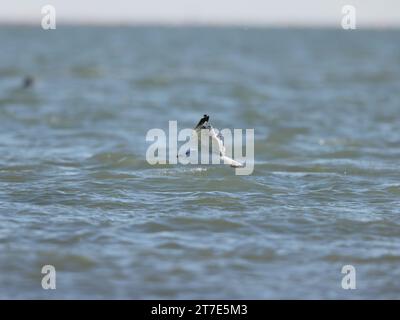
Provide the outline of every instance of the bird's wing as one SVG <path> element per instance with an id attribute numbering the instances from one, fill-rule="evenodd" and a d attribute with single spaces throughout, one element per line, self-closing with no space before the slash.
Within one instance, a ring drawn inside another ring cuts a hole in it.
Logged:
<path id="1" fill-rule="evenodd" d="M 218 148 L 214 151 L 214 149 L 213 148 L 213 152 L 218 152 L 221 155 L 219 156 L 224 156 L 225 154 L 225 147 L 224 147 L 221 134 L 217 135 L 214 129 L 210 125 L 209 134 L 212 139 L 212 144 L 216 145 L 217 147 Z"/>
<path id="2" fill-rule="evenodd" d="M 209 117 L 208 115 L 204 115 L 202 119 L 199 122 L 194 129 L 194 131 L 197 135 L 198 141 L 199 139 L 202 147 L 203 145 L 206 149 L 207 148 L 209 141 L 208 142 L 208 137 L 211 137 L 213 146 L 216 146 L 216 148 L 212 148 L 212 152 L 217 153 L 220 155 L 225 155 L 225 147 L 224 147 L 221 134 L 217 134 L 212 126 L 209 122 Z M 204 136 L 202 138 L 202 130 L 207 130 L 207 137 Z"/>
<path id="3" fill-rule="evenodd" d="M 221 160 L 223 160 L 224 164 L 230 165 L 231 167 L 235 168 L 239 168 L 244 166 L 243 164 L 228 157 L 224 155 L 225 156 L 221 156 Z"/>

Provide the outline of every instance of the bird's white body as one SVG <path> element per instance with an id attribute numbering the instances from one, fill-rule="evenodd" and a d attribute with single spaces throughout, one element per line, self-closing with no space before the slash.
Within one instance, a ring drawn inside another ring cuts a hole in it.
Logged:
<path id="1" fill-rule="evenodd" d="M 217 134 L 212 126 L 208 122 L 208 115 L 207 120 L 200 124 L 194 129 L 197 135 L 197 139 L 200 139 L 202 148 L 209 148 L 208 141 L 202 140 L 205 138 L 211 137 L 212 147 L 212 152 L 218 154 L 223 163 L 232 167 L 235 168 L 243 167 L 243 164 L 231 158 L 226 155 L 226 149 L 224 145 L 223 138 L 221 134 Z M 206 137 L 203 136 L 204 132 L 206 135 Z"/>

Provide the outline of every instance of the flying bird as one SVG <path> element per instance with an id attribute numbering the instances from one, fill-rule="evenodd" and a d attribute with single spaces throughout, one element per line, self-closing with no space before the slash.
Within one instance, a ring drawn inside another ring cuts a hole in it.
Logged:
<path id="1" fill-rule="evenodd" d="M 194 129 L 197 135 L 197 140 L 201 139 L 201 130 L 207 130 L 207 136 L 211 137 L 212 145 L 215 145 L 220 158 L 223 162 L 225 164 L 229 165 L 234 168 L 243 167 L 243 164 L 239 162 L 234 160 L 226 155 L 226 151 L 223 140 L 223 137 L 221 133 L 217 134 L 212 126 L 209 121 L 209 116 L 205 114 L 198 123 Z M 186 156 L 190 156 L 190 148 L 185 152 Z M 204 141 L 200 141 L 201 146 L 208 146 L 208 144 L 204 144 Z"/>

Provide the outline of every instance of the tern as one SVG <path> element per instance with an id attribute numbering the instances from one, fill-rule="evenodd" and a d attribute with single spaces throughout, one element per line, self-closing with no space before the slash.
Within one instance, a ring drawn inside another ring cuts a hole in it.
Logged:
<path id="1" fill-rule="evenodd" d="M 212 126 L 209 121 L 209 115 L 204 115 L 200 120 L 194 129 L 198 140 L 200 139 L 202 130 L 206 130 L 207 135 L 211 138 L 212 144 L 215 145 L 220 158 L 224 164 L 229 165 L 234 168 L 240 168 L 244 166 L 243 164 L 231 158 L 226 155 L 226 149 L 224 145 L 222 133 L 217 134 Z M 190 156 L 190 149 L 186 151 L 186 156 Z M 200 142 L 203 147 L 204 142 L 200 140 Z M 208 143 L 206 146 L 208 147 Z"/>

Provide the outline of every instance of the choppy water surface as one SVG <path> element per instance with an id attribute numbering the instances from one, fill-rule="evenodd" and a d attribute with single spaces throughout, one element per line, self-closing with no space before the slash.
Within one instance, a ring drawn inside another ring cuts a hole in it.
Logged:
<path id="1" fill-rule="evenodd" d="M 56 31 L 44 31 L 39 28 L 0 27 L 0 298 L 399 298 L 400 288 L 400 161 L 400 37 L 398 31 L 283 30 L 224 28 L 83 28 L 58 26 Z M 167 128 L 169 120 L 177 120 L 181 128 L 193 126 L 205 112 L 210 115 L 215 126 L 221 128 L 255 128 L 255 170 L 252 176 L 235 176 L 233 169 L 217 166 L 149 166 L 145 160 L 145 133 L 152 128 Z M 57 272 L 57 290 L 41 289 L 41 267 L 46 264 L 55 265 Z M 341 268 L 349 263 L 356 268 L 357 290 L 343 290 Z M 37 80 L 32 88 L 20 89 L 22 78 L 29 74 Z"/>

